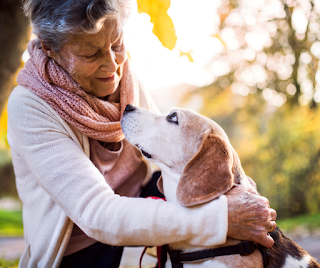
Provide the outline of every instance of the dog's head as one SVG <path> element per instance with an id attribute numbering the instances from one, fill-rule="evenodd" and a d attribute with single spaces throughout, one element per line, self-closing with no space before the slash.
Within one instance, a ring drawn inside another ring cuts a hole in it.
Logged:
<path id="1" fill-rule="evenodd" d="M 152 113 L 144 109 L 128 105 L 121 121 L 121 125 L 126 138 L 130 143 L 138 147 L 147 159 L 157 165 L 163 170 L 170 170 L 170 172 L 181 174 L 176 193 L 177 201 L 184 206 L 192 206 L 213 200 L 231 189 L 234 183 L 241 183 L 241 179 L 245 176 L 237 154 L 230 144 L 227 135 L 219 125 L 213 121 L 199 114 L 189 110 L 177 108 L 173 109 L 166 115 L 161 115 Z M 160 178 L 158 185 L 161 192 L 162 189 L 162 181 Z"/>

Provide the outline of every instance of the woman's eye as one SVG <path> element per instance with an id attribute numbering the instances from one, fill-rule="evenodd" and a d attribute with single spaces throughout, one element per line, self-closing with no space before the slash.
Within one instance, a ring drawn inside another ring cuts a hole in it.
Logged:
<path id="1" fill-rule="evenodd" d="M 167 116 L 167 118 L 168 122 L 177 124 L 178 126 L 178 117 L 176 112 L 173 112 L 173 113 Z"/>
<path id="2" fill-rule="evenodd" d="M 114 51 L 119 52 L 122 50 L 123 44 L 119 45 L 114 45 L 112 48 Z"/>
<path id="3" fill-rule="evenodd" d="M 86 55 L 85 58 L 90 59 L 95 57 L 96 55 L 97 57 L 98 52 L 95 53 L 91 55 Z"/>

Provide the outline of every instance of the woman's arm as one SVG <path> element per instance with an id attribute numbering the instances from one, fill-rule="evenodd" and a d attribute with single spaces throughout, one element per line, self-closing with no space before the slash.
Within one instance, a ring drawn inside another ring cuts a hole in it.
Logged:
<path id="1" fill-rule="evenodd" d="M 17 87 L 11 95 L 8 106 L 9 121 L 12 137 L 16 142 L 15 146 L 26 163 L 32 175 L 51 198 L 57 203 L 70 219 L 74 222 L 89 236 L 99 241 L 114 245 L 159 245 L 184 241 L 196 246 L 207 246 L 220 244 L 225 241 L 228 226 L 227 201 L 225 196 L 207 204 L 200 209 L 186 208 L 159 200 L 152 200 L 117 196 L 106 183 L 102 175 L 85 154 L 79 143 L 72 138 L 72 134 L 63 120 L 59 117 L 55 111 L 42 100 L 22 87 Z"/>

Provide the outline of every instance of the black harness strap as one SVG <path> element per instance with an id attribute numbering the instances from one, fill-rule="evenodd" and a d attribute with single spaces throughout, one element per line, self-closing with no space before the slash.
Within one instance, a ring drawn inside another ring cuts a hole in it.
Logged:
<path id="1" fill-rule="evenodd" d="M 172 263 L 172 268 L 183 268 L 183 263 L 195 262 L 197 261 L 204 260 L 220 256 L 239 254 L 243 257 L 252 253 L 258 248 L 262 254 L 264 267 L 266 267 L 269 261 L 267 252 L 265 248 L 250 241 L 251 242 L 242 242 L 237 245 L 223 247 L 193 252 L 184 253 L 178 250 L 171 250 L 167 247 L 168 252 Z"/>
<path id="2" fill-rule="evenodd" d="M 266 248 L 259 244 L 257 246 L 263 258 L 263 262 L 264 268 L 266 268 L 268 266 L 270 257 L 270 253 Z"/>

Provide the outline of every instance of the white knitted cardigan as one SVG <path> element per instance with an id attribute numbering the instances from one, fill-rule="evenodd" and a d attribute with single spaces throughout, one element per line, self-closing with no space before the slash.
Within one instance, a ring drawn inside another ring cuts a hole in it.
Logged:
<path id="1" fill-rule="evenodd" d="M 211 246 L 224 243 L 226 239 L 228 218 L 227 213 L 227 201 L 225 195 L 199 209 L 195 208 L 186 208 L 160 200 L 123 197 L 116 195 L 106 182 L 103 176 L 89 159 L 89 143 L 88 138 L 71 127 L 47 103 L 27 89 L 18 85 L 13 91 L 8 101 L 8 139 L 11 149 L 19 196 L 23 203 L 23 218 L 26 247 L 20 260 L 19 267 L 59 267 L 73 227 L 74 222 L 90 237 L 107 244 L 116 245 L 159 245 L 184 241 L 196 246 Z M 149 101 L 148 97 L 143 97 L 145 104 Z M 145 96 L 143 92 L 139 95 Z"/>

